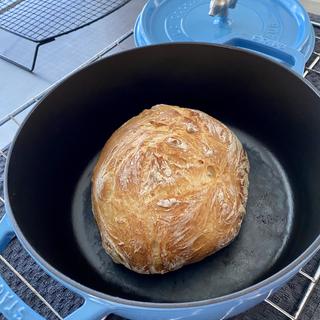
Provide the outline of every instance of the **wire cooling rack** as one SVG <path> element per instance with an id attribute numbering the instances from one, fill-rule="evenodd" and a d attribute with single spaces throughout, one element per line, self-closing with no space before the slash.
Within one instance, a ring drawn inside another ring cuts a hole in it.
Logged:
<path id="1" fill-rule="evenodd" d="M 130 0 L 34 0 L 2 0 L 0 3 L 0 28 L 4 31 L 24 39 L 18 47 L 16 39 L 12 43 L 7 36 L 6 41 L 2 41 L 2 46 L 7 43 L 11 44 L 0 53 L 1 57 L 13 63 L 30 71 L 34 69 L 38 52 L 40 46 L 53 40 L 58 37 L 88 25 L 102 18 L 111 13 L 128 2 Z M 30 45 L 25 42 L 30 41 L 34 43 L 32 60 L 30 68 L 24 61 L 20 62 L 15 52 L 9 56 L 8 51 L 17 51 L 21 54 L 21 46 L 23 47 L 23 51 L 30 50 Z"/>
<path id="2" fill-rule="evenodd" d="M 6 0 L 0 3 L 0 28 L 35 42 L 42 42 L 72 31 L 89 24 L 103 17 L 128 1 L 129 0 L 38 0 Z"/>
<path id="3" fill-rule="evenodd" d="M 267 307 L 273 309 L 277 313 L 273 313 L 272 320 L 284 319 L 299 320 L 306 319 L 303 315 L 306 306 L 320 279 L 320 260 L 312 274 L 303 269 L 299 271 L 299 275 L 305 279 L 308 283 L 307 287 L 299 298 L 299 302 L 296 304 L 295 311 L 287 310 L 281 306 L 281 301 L 275 302 L 272 295 L 265 300 Z M 133 31 L 131 30 L 120 37 L 119 38 L 69 74 L 64 77 L 36 96 L 28 101 L 0 120 L 0 127 L 10 122 L 15 124 L 17 128 L 20 126 L 20 122 L 16 117 L 29 108 L 30 108 L 51 90 L 67 77 L 93 62 L 98 60 L 103 57 L 133 35 Z M 63 319 L 66 315 L 61 315 L 44 297 L 39 291 L 35 289 L 25 277 L 2 255 L 0 255 L 0 262 L 9 270 L 13 273 L 15 277 L 35 295 L 51 313 L 50 319 Z M 320 37 L 316 36 L 316 48 L 305 69 L 304 76 L 307 80 L 314 83 L 318 81 L 320 82 Z M 0 156 L 5 163 L 7 156 L 8 147 L 0 149 Z M 312 21 L 313 26 L 320 31 L 320 23 Z M 0 204 L 4 205 L 5 202 L 2 195 L 0 193 Z M 117 317 L 111 316 L 107 319 L 120 319 Z M 256 318 L 245 317 L 245 319 L 254 319 Z M 272 318 L 263 318 L 267 320 Z"/>

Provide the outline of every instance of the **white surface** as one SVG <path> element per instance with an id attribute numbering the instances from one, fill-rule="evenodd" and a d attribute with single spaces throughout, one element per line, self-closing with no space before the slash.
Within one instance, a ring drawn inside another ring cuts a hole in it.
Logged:
<path id="1" fill-rule="evenodd" d="M 317 14 L 320 14 L 320 0 L 301 0 L 301 2 L 309 12 Z"/>

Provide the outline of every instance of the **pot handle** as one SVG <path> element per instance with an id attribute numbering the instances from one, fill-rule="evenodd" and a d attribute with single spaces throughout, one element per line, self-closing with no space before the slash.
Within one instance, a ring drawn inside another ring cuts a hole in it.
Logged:
<path id="1" fill-rule="evenodd" d="M 260 35 L 255 35 L 251 37 L 248 37 L 244 35 L 233 35 L 230 37 L 226 36 L 226 37 L 220 39 L 219 43 L 224 44 L 230 45 L 236 47 L 252 50 L 259 52 L 267 57 L 271 57 L 277 60 L 296 72 L 301 75 L 303 74 L 305 65 L 305 58 L 303 54 L 297 50 L 287 46 L 282 43 L 273 40 L 267 39 Z"/>
<path id="2" fill-rule="evenodd" d="M 6 318 L 10 320 L 44 320 L 46 319 L 36 312 L 19 297 L 9 286 L 0 274 L 0 313 Z M 111 306 L 106 305 L 105 302 L 101 302 L 93 297 L 87 296 L 81 293 L 80 294 L 85 300 L 82 306 L 66 317 L 65 320 L 97 320 L 111 313 Z M 6 214 L 5 214 L 0 221 L 0 253 L 1 255 L 9 243 L 15 236 L 14 230 L 13 229 Z"/>

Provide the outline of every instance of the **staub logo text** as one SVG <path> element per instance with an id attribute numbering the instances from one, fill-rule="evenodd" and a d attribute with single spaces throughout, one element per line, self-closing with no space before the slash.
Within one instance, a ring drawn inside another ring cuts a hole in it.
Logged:
<path id="1" fill-rule="evenodd" d="M 25 309 L 19 302 L 16 298 L 16 296 L 12 294 L 4 288 L 3 284 L 0 284 L 0 312 L 4 314 L 3 315 L 11 318 L 17 320 L 23 320 L 23 314 Z"/>

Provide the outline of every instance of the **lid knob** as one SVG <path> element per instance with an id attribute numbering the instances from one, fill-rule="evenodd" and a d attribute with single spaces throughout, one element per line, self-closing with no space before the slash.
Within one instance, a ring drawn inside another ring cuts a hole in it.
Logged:
<path id="1" fill-rule="evenodd" d="M 209 15 L 214 16 L 219 16 L 223 18 L 226 18 L 228 15 L 228 9 L 231 8 L 235 8 L 237 1 L 238 0 L 211 0 L 210 3 Z"/>

